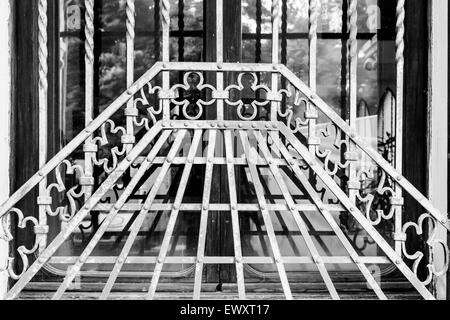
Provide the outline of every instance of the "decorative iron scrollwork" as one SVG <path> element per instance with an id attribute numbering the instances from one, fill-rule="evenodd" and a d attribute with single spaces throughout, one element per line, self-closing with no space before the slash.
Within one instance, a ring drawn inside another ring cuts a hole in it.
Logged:
<path id="1" fill-rule="evenodd" d="M 159 101 L 157 103 L 158 106 L 151 105 L 149 102 L 146 94 L 151 95 L 155 95 L 163 89 L 159 86 L 153 87 L 151 83 L 149 82 L 142 87 L 140 91 L 140 97 L 134 99 L 134 108 L 138 110 L 140 105 L 146 107 L 146 117 L 142 116 L 140 120 L 138 120 L 138 116 L 134 118 L 134 125 L 138 127 L 144 127 L 148 131 L 157 121 L 157 116 L 161 115 L 163 110 L 162 103 L 163 102 Z M 146 89 L 147 87 L 147 93 Z"/>
<path id="2" fill-rule="evenodd" d="M 251 121 L 255 120 L 258 115 L 258 111 L 260 107 L 267 106 L 270 102 L 270 100 L 266 99 L 262 101 L 255 99 L 249 103 L 245 104 L 242 98 L 242 93 L 244 89 L 249 89 L 255 93 L 261 91 L 266 94 L 270 93 L 271 91 L 267 86 L 263 84 L 259 84 L 257 75 L 252 72 L 246 73 L 239 73 L 237 80 L 237 85 L 235 84 L 230 85 L 224 90 L 230 92 L 230 96 L 234 91 L 238 91 L 241 94 L 238 100 L 233 101 L 229 98 L 225 99 L 225 101 L 228 105 L 237 107 L 237 115 L 241 121 Z M 245 75 L 250 75 L 250 80 L 244 84 L 243 80 Z M 252 111 L 247 115 L 250 106 Z M 248 88 L 248 84 L 250 87 Z"/>
<path id="3" fill-rule="evenodd" d="M 47 194 L 53 202 L 57 197 L 51 197 L 53 189 L 60 194 L 65 192 L 65 197 L 67 201 L 61 201 L 65 206 L 58 206 L 54 210 L 50 204 L 46 208 L 47 214 L 54 217 L 58 216 L 61 221 L 69 221 L 77 211 L 77 202 L 80 202 L 84 194 L 84 187 L 83 189 L 79 181 L 84 179 L 84 168 L 80 165 L 73 165 L 69 160 L 64 160 L 55 170 L 56 182 L 47 186 Z M 67 187 L 64 179 L 61 174 L 63 172 L 68 175 L 72 175 L 78 182 L 69 188 Z M 63 166 L 67 167 L 65 171 L 62 170 Z M 76 192 L 78 188 L 80 191 Z"/>
<path id="4" fill-rule="evenodd" d="M 172 97 L 171 101 L 174 105 L 182 107 L 182 114 L 185 119 L 190 120 L 197 120 L 201 118 L 204 111 L 204 107 L 212 105 L 217 100 L 213 98 L 208 101 L 201 99 L 201 93 L 204 91 L 209 90 L 213 93 L 217 91 L 211 84 L 205 84 L 203 75 L 199 72 L 186 72 L 183 78 L 183 84 L 176 84 L 171 88 L 171 92 L 178 93 L 178 99 Z M 199 110 L 195 111 L 195 106 Z"/>
<path id="5" fill-rule="evenodd" d="M 105 173 L 110 173 L 118 166 L 119 158 L 125 154 L 126 150 L 124 146 L 120 146 L 121 142 L 120 143 L 117 134 L 121 133 L 121 137 L 126 135 L 126 130 L 123 126 L 118 126 L 109 118 L 101 127 L 100 136 L 94 138 L 92 143 L 102 147 L 114 143 L 119 144 L 110 148 L 110 150 L 106 153 L 106 157 L 100 158 L 99 160 L 97 156 L 93 157 L 93 163 L 97 166 L 102 166 Z M 116 138 L 114 139 L 107 134 L 110 133 Z"/>

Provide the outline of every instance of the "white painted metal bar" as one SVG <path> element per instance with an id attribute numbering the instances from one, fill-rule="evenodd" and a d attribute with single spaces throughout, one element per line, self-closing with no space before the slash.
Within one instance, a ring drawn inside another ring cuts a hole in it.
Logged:
<path id="1" fill-rule="evenodd" d="M 432 203 L 405 178 L 394 168 L 376 151 L 369 147 L 357 133 L 329 106 L 321 98 L 316 95 L 299 79 L 288 69 L 285 67 L 281 67 L 280 71 L 291 83 L 294 86 L 310 99 L 318 109 L 322 112 L 344 133 L 360 148 L 362 152 L 366 154 L 383 170 L 390 176 L 409 194 L 442 225 L 448 230 L 450 230 L 450 224 L 448 218 L 441 213 L 438 209 L 434 207 Z"/>
<path id="2" fill-rule="evenodd" d="M 283 262 L 271 219 L 264 196 L 263 188 L 259 179 L 258 172 L 255 165 L 253 163 L 253 159 L 257 157 L 255 149 L 250 145 L 246 131 L 240 130 L 239 133 L 244 151 L 249 163 L 248 167 L 250 174 L 251 180 L 255 189 L 256 195 L 261 209 L 261 213 L 263 218 L 275 262 L 279 275 L 284 294 L 287 300 L 293 300 L 286 271 Z"/>
<path id="3" fill-rule="evenodd" d="M 366 266 L 364 260 L 365 257 L 359 256 L 355 249 L 334 219 L 330 212 L 329 212 L 317 193 L 305 175 L 295 163 L 293 158 L 285 146 L 275 135 L 271 134 L 275 140 L 273 147 L 278 149 L 286 160 L 291 164 L 291 168 L 294 173 L 306 191 L 311 200 L 330 226 L 350 256 L 350 261 L 356 264 L 356 265 L 378 297 L 384 300 L 386 297 L 378 284 L 369 270 Z"/>
<path id="4" fill-rule="evenodd" d="M 39 167 L 43 167 L 47 163 L 48 149 L 48 145 L 47 141 L 48 135 L 48 62 L 48 50 L 47 46 L 48 42 L 47 27 L 48 27 L 47 8 L 48 10 L 47 0 L 39 0 L 38 11 L 39 15 L 38 22 L 39 36 L 38 34 L 39 57 Z M 48 200 L 47 187 L 47 177 L 44 177 L 39 184 L 39 196 L 38 200 L 39 210 L 39 226 L 42 228 L 48 228 L 47 223 L 47 201 L 43 201 L 45 197 Z M 39 246 L 39 254 L 43 251 L 47 244 L 47 233 L 40 233 L 36 235 Z"/>
<path id="5" fill-rule="evenodd" d="M 222 64 L 215 62 L 172 62 L 168 63 L 164 63 L 162 70 L 181 71 L 199 71 L 232 72 L 272 72 L 279 73 L 279 71 L 275 70 L 272 64 L 244 63 L 237 63 L 223 62 Z M 276 63 L 275 67 L 278 69 L 281 65 Z"/>
<path id="6" fill-rule="evenodd" d="M 261 244 L 263 252 L 263 254 L 268 255 L 269 255 L 268 247 L 267 246 L 265 242 L 264 233 L 266 231 L 262 229 L 262 224 L 257 221 L 255 223 L 255 230 Z M 268 202 L 267 205 L 267 209 L 269 212 L 274 211 L 280 211 L 278 205 L 276 204 L 272 204 Z M 247 180 L 251 185 L 252 177 L 249 171 L 244 168 L 244 172 L 247 178 Z M 252 159 L 255 163 L 259 163 L 260 161 L 265 162 L 261 157 L 254 157 L 257 159 Z M 261 210 L 259 203 L 255 205 L 257 209 L 256 211 L 260 212 Z M 285 209 L 288 210 L 288 205 L 284 204 Z M 256 215 L 255 219 L 258 219 L 258 216 Z M 275 230 L 275 235 L 277 235 L 277 233 Z M 248 160 L 247 162 L 247 167 L 248 165 Z M 278 134 L 278 132 L 275 133 Z M 267 163 L 264 164 L 267 165 Z M 241 210 L 244 211 L 246 210 Z"/>
<path id="7" fill-rule="evenodd" d="M 191 211 L 193 215 L 202 210 L 202 203 L 183 203 L 180 208 L 181 211 Z M 238 203 L 236 206 L 238 211 L 260 211 L 259 204 Z M 230 211 L 232 205 L 224 203 L 211 203 L 209 206 L 209 211 Z M 140 211 L 144 205 L 137 203 L 128 203 L 123 206 L 120 212 L 133 212 Z M 152 203 L 150 211 L 161 211 L 172 210 L 172 204 L 157 203 Z M 316 209 L 315 205 L 301 201 L 295 207 L 297 211 L 315 211 Z M 274 204 L 268 204 L 267 207 L 269 211 L 285 211 L 289 209 L 285 203 L 276 203 Z M 105 212 L 110 210 L 113 204 L 99 204 L 93 208 L 93 211 Z M 325 205 L 326 209 L 332 212 L 338 212 L 345 211 L 342 205 Z M 204 163 L 198 163 L 194 161 L 194 164 L 206 164 Z M 211 162 L 211 165 L 215 165 L 218 163 Z M 273 164 L 276 164 L 275 160 Z"/>
<path id="8" fill-rule="evenodd" d="M 133 84 L 134 80 L 134 56 L 135 34 L 135 0 L 126 0 L 126 49 L 126 84 L 127 88 Z M 135 108 L 133 98 L 132 98 L 127 102 L 127 106 L 125 111 L 126 121 L 126 135 L 122 136 L 122 142 L 126 147 L 126 151 L 128 155 L 133 146 L 135 142 L 134 123 L 138 115 L 138 110 L 139 109 Z"/>
<path id="9" fill-rule="evenodd" d="M 213 164 L 220 165 L 226 165 L 227 163 L 225 158 L 219 157 L 211 157 Z M 247 165 L 248 161 L 243 158 L 232 158 L 234 164 L 240 166 Z M 174 165 L 180 165 L 186 163 L 188 157 L 176 157 L 173 162 Z M 205 165 L 208 161 L 208 157 L 196 157 L 194 160 L 194 164 L 201 164 Z M 285 166 L 289 165 L 285 160 L 281 159 L 274 159 L 274 160 L 278 166 Z M 160 165 L 164 163 L 166 157 L 156 157 L 153 163 Z M 267 166 L 267 163 L 261 159 L 257 159 L 255 164 L 258 166 Z M 136 160 L 136 164 L 142 163 L 142 159 L 141 159 L 137 161 Z M 209 130 L 212 131 L 218 131 L 216 130 Z M 299 161 L 296 162 L 300 165 Z"/>
<path id="10" fill-rule="evenodd" d="M 295 202 L 291 195 L 289 190 L 285 183 L 280 171 L 278 167 L 273 162 L 273 158 L 260 131 L 253 131 L 261 151 L 269 165 L 273 176 L 285 199 L 287 205 L 290 209 L 292 215 L 302 235 L 302 237 L 322 278 L 331 296 L 335 300 L 340 300 L 339 295 L 334 287 L 333 282 L 324 264 L 323 260 L 320 259 L 320 256 L 306 225 L 299 212 L 295 210 Z M 278 138 L 274 131 L 272 135 Z"/>
<path id="11" fill-rule="evenodd" d="M 161 130 L 161 126 L 156 123 L 146 134 L 130 153 L 106 179 L 103 183 L 92 196 L 86 202 L 73 218 L 68 223 L 63 231 L 59 233 L 46 249 L 41 253 L 39 257 L 28 269 L 12 288 L 8 293 L 6 299 L 11 300 L 16 298 L 23 289 L 32 279 L 36 274 L 55 253 L 63 243 L 67 240 L 74 230 L 78 227 L 91 211 L 94 206 L 99 202 L 136 159 L 156 136 Z M 117 210 L 123 205 L 134 188 L 133 183 L 137 184 L 139 178 L 136 174 L 116 204 Z"/>
<path id="12" fill-rule="evenodd" d="M 223 34 L 224 30 L 223 21 L 223 0 L 216 0 L 216 52 L 217 68 L 222 70 L 224 59 L 224 39 Z M 219 69 L 216 74 L 216 83 L 217 91 L 221 93 L 224 89 L 224 73 Z M 224 120 L 224 100 L 218 99 L 216 104 L 217 108 L 217 120 Z"/>
<path id="13" fill-rule="evenodd" d="M 403 158 L 402 154 L 403 150 L 403 118 L 404 84 L 404 50 L 405 46 L 404 42 L 405 26 L 404 28 L 405 10 L 405 0 L 397 0 L 396 11 L 396 38 L 395 42 L 396 50 L 396 81 L 395 126 L 395 167 L 398 172 L 402 173 L 403 169 Z M 402 232 L 403 220 L 403 206 L 396 206 L 395 211 L 395 231 L 398 235 Z M 402 241 L 396 239 L 395 244 L 395 248 L 398 254 L 402 255 Z M 396 183 L 395 188 L 396 198 L 402 198 L 402 189 L 400 185 Z"/>
<path id="14" fill-rule="evenodd" d="M 356 126 L 358 102 L 357 70 L 358 62 L 358 45 L 357 36 L 358 30 L 357 21 L 358 17 L 357 8 L 357 0 L 348 0 L 348 26 L 349 34 L 348 49 L 349 71 L 349 89 L 350 107 L 348 115 L 348 120 L 350 127 L 354 130 L 356 130 Z M 350 157 L 348 169 L 348 190 L 350 199 L 356 204 L 357 184 L 358 186 L 356 164 L 352 157 Z M 355 151 L 355 146 L 348 136 L 349 148 L 350 149 L 346 151 L 352 153 Z"/>
<path id="15" fill-rule="evenodd" d="M 448 15 L 449 5 L 447 0 L 433 0 L 431 3 L 431 33 L 430 37 L 431 69 L 431 80 L 429 84 L 430 88 L 431 96 L 430 102 L 428 108 L 430 126 L 429 131 L 430 138 L 429 141 L 429 164 L 428 191 L 430 199 L 442 213 L 448 212 L 448 147 L 447 143 L 448 139 L 448 75 Z M 448 300 L 448 272 L 441 276 L 435 276 L 433 280 L 433 292 L 438 300 Z M 448 258 L 446 252 L 435 252 L 432 256 L 432 260 L 435 265 L 444 265 Z M 436 239 L 444 243 L 448 243 L 448 235 L 445 229 L 437 225 Z"/>
<path id="16" fill-rule="evenodd" d="M 169 162 L 166 162 L 160 171 L 148 195 L 138 216 L 134 222 L 125 244 L 120 254 L 117 258 L 113 269 L 104 288 L 100 297 L 100 300 L 106 300 L 111 292 L 112 289 L 123 266 L 129 255 L 130 251 L 150 209 L 159 189 L 162 184 L 171 165 Z M 172 133 L 173 132 L 169 130 L 163 132 L 163 133 L 157 142 L 153 147 L 149 155 L 147 156 L 145 165 L 147 168 L 153 164 L 153 160 L 166 142 Z M 168 154 L 167 159 L 178 152 L 177 144 L 174 143 L 172 150 Z"/>
<path id="17" fill-rule="evenodd" d="M 232 229 L 234 250 L 236 262 L 235 264 L 236 270 L 238 291 L 239 299 L 242 300 L 246 298 L 245 289 L 244 269 L 242 261 L 242 254 L 239 218 L 237 208 L 237 188 L 235 174 L 235 166 L 231 159 L 234 157 L 234 151 L 232 137 L 232 131 L 228 130 L 225 130 L 224 135 L 227 163 L 228 185 L 231 208 Z"/>
<path id="18" fill-rule="evenodd" d="M 188 156 L 188 160 L 183 170 L 183 173 L 180 181 L 177 193 L 167 226 L 156 265 L 153 274 L 150 286 L 146 298 L 150 300 L 154 298 L 161 273 L 168 252 L 171 239 L 173 234 L 180 209 L 193 165 L 193 159 L 195 158 L 202 136 L 202 130 L 195 130 Z M 172 155 L 168 158 L 168 162 L 171 163 L 171 159 L 176 155 Z M 178 142 L 178 136 L 174 144 Z M 182 140 L 180 140 L 179 145 L 181 145 Z M 181 135 L 185 136 L 182 132 Z"/>
<path id="19" fill-rule="evenodd" d="M 207 163 L 206 162 L 205 177 L 202 203 L 200 208 L 201 213 L 198 242 L 195 274 L 193 298 L 195 300 L 199 300 L 201 296 L 201 291 L 203 271 L 204 262 L 205 258 L 206 238 L 208 220 L 209 212 L 211 208 L 210 201 L 214 164 L 212 160 L 214 156 L 217 136 L 217 130 L 210 130 L 208 138 Z"/>
<path id="20" fill-rule="evenodd" d="M 289 141 L 295 149 L 308 163 L 310 167 L 335 196 L 337 197 L 355 219 L 380 248 L 389 258 L 422 296 L 426 299 L 432 300 L 435 298 L 408 267 L 402 259 L 378 232 L 361 212 L 347 196 L 316 160 L 310 156 L 310 153 L 306 149 L 296 138 L 284 124 L 280 124 L 280 130 L 282 133 Z"/>
<path id="21" fill-rule="evenodd" d="M 161 0 L 161 7 L 162 29 L 162 61 L 165 63 L 170 62 L 170 0 Z M 162 78 L 162 87 L 164 92 L 167 93 L 170 88 L 170 71 L 163 71 Z M 163 99 L 163 119 L 167 120 L 170 119 L 170 112 L 171 114 L 170 105 L 170 100 L 166 99 Z"/>
<path id="22" fill-rule="evenodd" d="M 202 264 L 235 264 L 236 260 L 234 256 L 222 256 L 218 257 L 210 256 L 204 256 Z M 349 256 L 320 256 L 320 259 L 326 264 L 355 264 L 354 260 Z M 158 257 L 142 256 L 128 256 L 124 262 L 124 264 L 156 264 Z M 196 264 L 198 261 L 198 257 L 186 256 L 171 256 L 166 258 L 165 264 Z M 242 257 L 243 264 L 274 264 L 275 262 L 273 257 L 252 256 Z M 283 259 L 284 264 L 315 264 L 311 256 L 284 256 Z M 91 256 L 87 259 L 85 264 L 115 264 L 117 260 L 117 256 Z M 362 264 L 377 264 L 382 265 L 391 264 L 391 261 L 385 257 L 369 257 L 360 256 L 360 260 Z M 77 257 L 55 256 L 49 260 L 49 264 L 70 264 L 76 262 Z M 142 272 L 143 277 L 148 274 L 143 272 Z M 82 270 L 80 274 L 84 273 Z"/>
<path id="23" fill-rule="evenodd" d="M 95 60 L 94 51 L 94 35 L 95 31 L 94 24 L 94 0 L 85 0 L 85 127 L 89 126 L 93 120 L 94 110 L 94 64 Z M 93 168 L 93 159 L 95 158 L 95 154 L 97 150 L 97 146 L 92 141 L 92 135 L 86 139 L 84 149 L 85 154 L 84 175 L 85 182 L 89 181 L 89 186 L 87 182 L 83 185 L 86 202 L 92 194 L 94 185 Z"/>
<path id="24" fill-rule="evenodd" d="M 278 74 L 276 71 L 276 66 L 279 62 L 279 38 L 280 28 L 281 6 L 281 0 L 272 0 L 272 59 L 272 63 L 274 67 L 272 71 L 271 89 L 273 93 L 278 93 Z M 279 102 L 275 101 L 271 101 L 271 107 L 270 116 L 272 121 L 277 121 L 278 115 Z"/>

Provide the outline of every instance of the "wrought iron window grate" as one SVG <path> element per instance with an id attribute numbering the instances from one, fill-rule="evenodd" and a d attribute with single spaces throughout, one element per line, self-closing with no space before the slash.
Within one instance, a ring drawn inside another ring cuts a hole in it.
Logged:
<path id="1" fill-rule="evenodd" d="M 157 291 L 165 265 L 190 263 L 195 265 L 193 299 L 201 298 L 204 266 L 210 264 L 234 265 L 237 277 L 237 294 L 240 299 L 246 298 L 245 264 L 274 264 L 284 294 L 287 299 L 294 298 L 285 266 L 292 264 L 309 264 L 317 269 L 332 299 L 341 298 L 328 269 L 331 264 L 354 264 L 379 299 L 387 298 L 381 287 L 369 270 L 368 264 L 392 263 L 424 299 L 434 299 L 427 287 L 434 277 L 444 274 L 448 267 L 448 258 L 442 266 L 435 265 L 431 254 L 427 262 L 427 276 L 425 280 L 418 279 L 418 266 L 425 258 L 422 252 L 409 253 L 407 243 L 412 234 L 423 235 L 426 226 L 431 227 L 427 243 L 430 251 L 441 249 L 448 255 L 447 245 L 435 238 L 436 228 L 441 225 L 450 230 L 449 220 L 401 175 L 401 157 L 397 154 L 394 167 L 364 141 L 356 131 L 356 69 L 357 25 L 356 0 L 349 0 L 350 120 L 346 122 L 316 94 L 316 66 L 318 1 L 310 0 L 309 51 L 310 56 L 309 87 L 305 84 L 283 64 L 279 64 L 279 37 L 282 2 L 272 2 L 272 64 L 248 64 L 223 62 L 223 0 L 217 0 L 217 62 L 211 63 L 169 62 L 170 2 L 166 0 L 160 2 L 163 48 L 162 59 L 135 82 L 133 73 L 134 17 L 134 0 L 127 0 L 127 90 L 97 117 L 93 117 L 93 8 L 94 0 L 86 0 L 86 128 L 52 159 L 46 159 L 47 54 L 46 33 L 46 0 L 39 0 L 40 130 L 40 170 L 1 206 L 0 213 L 4 228 L 2 237 L 8 241 L 14 240 L 8 227 L 14 215 L 17 227 L 36 234 L 34 247 L 18 246 L 19 264 L 13 256 L 7 268 L 12 279 L 17 281 L 8 293 L 7 299 L 15 299 L 42 269 L 52 260 L 71 264 L 53 297 L 61 299 L 85 266 L 96 261 L 108 261 L 114 266 L 99 298 L 108 299 L 125 265 L 135 263 L 150 264 L 152 270 L 146 298 L 156 298 Z M 208 232 L 208 216 L 212 210 L 230 212 L 234 255 L 216 257 L 206 255 L 205 248 Z M 129 255 L 146 219 L 157 209 L 170 212 L 158 255 L 136 257 Z M 255 211 L 261 214 L 271 254 L 262 256 L 247 256 L 243 253 L 239 215 L 248 211 Z M 197 251 L 195 256 L 173 256 L 168 252 L 180 212 L 191 212 L 200 216 Z M 287 213 L 295 222 L 309 254 L 298 256 L 282 256 L 273 223 L 273 214 L 281 211 Z M 97 257 L 92 254 L 117 216 L 122 211 L 138 211 L 128 226 L 128 236 L 119 253 L 112 257 Z M 94 210 L 107 213 L 79 256 L 65 259 L 55 254 Z M 302 215 L 303 211 L 312 211 L 327 223 L 347 254 L 340 256 L 327 255 L 320 251 Z M 371 257 L 361 255 L 332 215 L 336 211 L 343 212 L 363 229 L 384 255 Z M 403 37 L 404 1 L 399 0 L 397 10 L 396 62 L 397 66 L 396 117 L 401 117 L 403 90 Z M 214 204 L 210 201 L 213 171 L 217 165 L 226 166 L 229 203 Z M 181 166 L 180 181 L 174 181 L 176 193 L 173 203 L 158 203 L 155 199 L 170 170 L 176 164 Z M 202 200 L 196 203 L 184 202 L 187 185 L 194 166 L 201 166 L 205 172 L 202 184 Z M 402 221 L 403 192 L 415 199 L 427 212 L 416 221 Z M 236 176 L 237 166 L 242 169 L 257 200 L 253 203 L 238 202 Z M 26 215 L 20 210 L 20 201 L 35 188 L 39 188 L 39 218 Z M 276 203 L 268 203 L 261 169 L 266 172 L 283 197 Z M 65 225 L 54 237 L 49 237 L 48 216 L 58 216 Z M 151 176 L 152 180 L 150 189 L 141 202 L 130 202 L 130 198 Z M 387 220 L 394 222 L 394 241 L 389 242 L 380 231 L 380 225 Z M 85 156 L 84 166 L 72 163 L 70 155 L 82 149 Z M 104 196 L 120 188 L 122 192 L 112 204 L 102 203 Z M 260 93 L 260 99 L 248 102 L 242 97 L 245 89 Z M 204 92 L 194 103 L 182 95 L 193 90 Z M 170 85 L 171 73 L 185 73 L 181 83 Z M 204 111 L 212 106 L 216 111 L 215 119 L 203 120 Z M 401 121 L 396 126 L 395 141 L 397 148 L 401 147 Z M 292 184 L 300 189 L 305 201 L 299 202 L 293 193 Z M 215 85 L 208 82 L 203 75 L 207 72 L 215 73 Z M 175 120 L 170 116 L 177 108 L 186 120 Z M 271 80 L 269 85 L 260 84 L 259 76 L 265 73 Z M 235 119 L 227 119 L 224 112 L 227 107 L 235 111 Z M 102 170 L 102 178 L 96 184 L 93 170 Z M 293 106 L 304 106 L 303 115 L 294 114 Z M 99 148 L 109 146 L 109 153 L 103 157 L 99 153 Z M 331 197 L 331 204 L 324 201 L 323 190 Z M 330 138 L 335 141 L 332 147 L 321 142 Z M 146 107 L 147 115 L 141 115 L 137 107 Z M 157 86 L 155 80 L 161 74 L 163 85 Z M 27 258 L 35 254 L 37 259 L 30 264 Z M 72 176 L 76 182 L 69 184 L 66 176 Z M 136 135 L 136 128 L 146 133 L 141 136 Z M 284 111 L 281 107 L 283 99 L 288 107 Z M 227 74 L 236 74 L 230 81 Z"/>

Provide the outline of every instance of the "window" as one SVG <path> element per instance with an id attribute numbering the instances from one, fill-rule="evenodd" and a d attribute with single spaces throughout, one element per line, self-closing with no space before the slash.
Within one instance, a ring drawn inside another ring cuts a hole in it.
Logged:
<path id="1" fill-rule="evenodd" d="M 380 148 L 387 144 L 386 158 L 393 157 L 389 144 L 389 134 L 392 130 L 392 90 L 395 82 L 394 63 L 394 4 L 387 1 L 368 1 L 359 1 L 358 70 L 359 108 L 360 126 L 369 142 Z M 63 133 L 65 144 L 84 128 L 84 1 L 59 1 L 59 32 L 58 36 L 60 65 L 58 92 L 60 118 L 52 123 Z M 99 113 L 126 89 L 126 10 L 125 1 L 103 1 L 97 0 L 95 12 L 95 114 Z M 341 1 L 322 1 L 322 9 L 319 27 L 317 78 L 318 93 L 345 118 L 348 111 L 348 67 L 346 61 L 347 50 L 346 3 Z M 204 1 L 171 1 L 171 61 L 204 61 L 214 41 L 208 36 L 210 24 L 206 23 L 212 11 Z M 283 19 L 280 37 L 280 61 L 285 64 L 307 83 L 309 74 L 308 47 L 308 7 L 306 1 L 285 0 L 283 4 Z M 270 24 L 270 1 L 256 0 L 242 0 L 242 35 L 232 34 L 228 37 L 242 38 L 242 62 L 270 62 L 271 55 Z M 135 80 L 160 59 L 159 4 L 150 0 L 136 0 Z M 178 227 L 178 243 L 173 246 L 173 250 L 189 255 L 195 254 L 197 218 L 186 215 Z M 149 221 L 148 228 L 152 235 L 149 239 L 142 235 L 141 248 L 137 244 L 133 254 L 156 255 L 167 216 L 162 212 L 156 225 Z M 247 255 L 256 255 L 264 249 L 258 228 L 257 217 L 243 215 L 242 222 L 244 229 Z M 62 250 L 60 256 L 75 256 L 79 254 L 79 245 L 88 239 L 92 231 L 101 220 L 101 211 L 93 217 Z M 131 215 L 122 215 L 114 230 L 110 230 L 110 238 L 99 247 L 96 255 L 106 257 L 120 250 L 122 236 L 121 230 L 129 221 Z M 297 249 L 290 243 L 292 239 L 300 242 L 298 233 L 285 231 L 293 223 L 285 219 L 286 223 L 278 225 L 279 238 L 286 255 L 298 254 Z M 171 277 L 188 281 L 192 270 L 192 264 L 166 270 Z M 354 232 L 357 244 L 365 254 L 376 254 L 376 247 L 367 242 L 365 236 Z M 221 220 L 223 224 L 218 227 L 217 239 L 210 239 L 218 247 L 223 247 L 228 230 L 226 217 Z M 85 273 L 95 276 L 101 275 L 100 271 L 110 271 L 111 264 L 101 263 L 88 265 Z M 255 279 L 270 278 L 272 267 L 257 269 L 248 269 Z M 331 251 L 341 249 L 332 247 L 332 239 L 327 239 L 327 231 L 318 228 L 317 241 L 326 243 Z M 129 265 L 127 271 L 131 278 L 144 269 L 142 265 Z M 228 281 L 233 277 L 225 271 L 220 274 L 220 281 Z M 63 270 L 67 265 L 61 261 L 52 265 Z M 76 161 L 83 164 L 83 156 L 81 151 Z M 292 272 L 305 270 L 293 265 Z M 199 197 L 194 191 L 191 197 Z M 180 79 L 173 78 L 173 84 Z M 343 227 L 349 227 L 344 220 Z M 415 125 L 411 121 L 407 126 Z M 241 197 L 247 196 L 244 191 Z"/>

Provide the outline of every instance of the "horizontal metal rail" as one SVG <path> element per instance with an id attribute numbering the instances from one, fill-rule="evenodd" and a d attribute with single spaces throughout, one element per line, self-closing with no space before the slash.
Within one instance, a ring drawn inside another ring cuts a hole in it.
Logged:
<path id="1" fill-rule="evenodd" d="M 179 210 L 186 212 L 200 212 L 202 209 L 202 203 L 182 203 Z M 236 206 L 238 211 L 245 212 L 259 211 L 260 209 L 259 204 L 238 203 Z M 210 203 L 209 207 L 211 211 L 226 212 L 231 210 L 231 204 Z M 144 205 L 141 204 L 128 203 L 122 207 L 121 212 L 131 212 L 140 211 Z M 153 203 L 150 208 L 151 211 L 170 211 L 173 205 L 171 204 L 157 203 Z M 306 203 L 298 203 L 294 206 L 296 211 L 316 211 L 316 208 L 313 204 L 304 202 Z M 267 204 L 268 209 L 272 211 L 290 211 L 289 207 L 286 204 L 280 203 L 278 204 Z M 332 204 L 323 206 L 329 211 L 336 212 L 347 211 L 342 205 L 336 204 Z M 99 204 L 94 207 L 93 211 L 109 211 L 113 206 L 113 204 Z"/>

